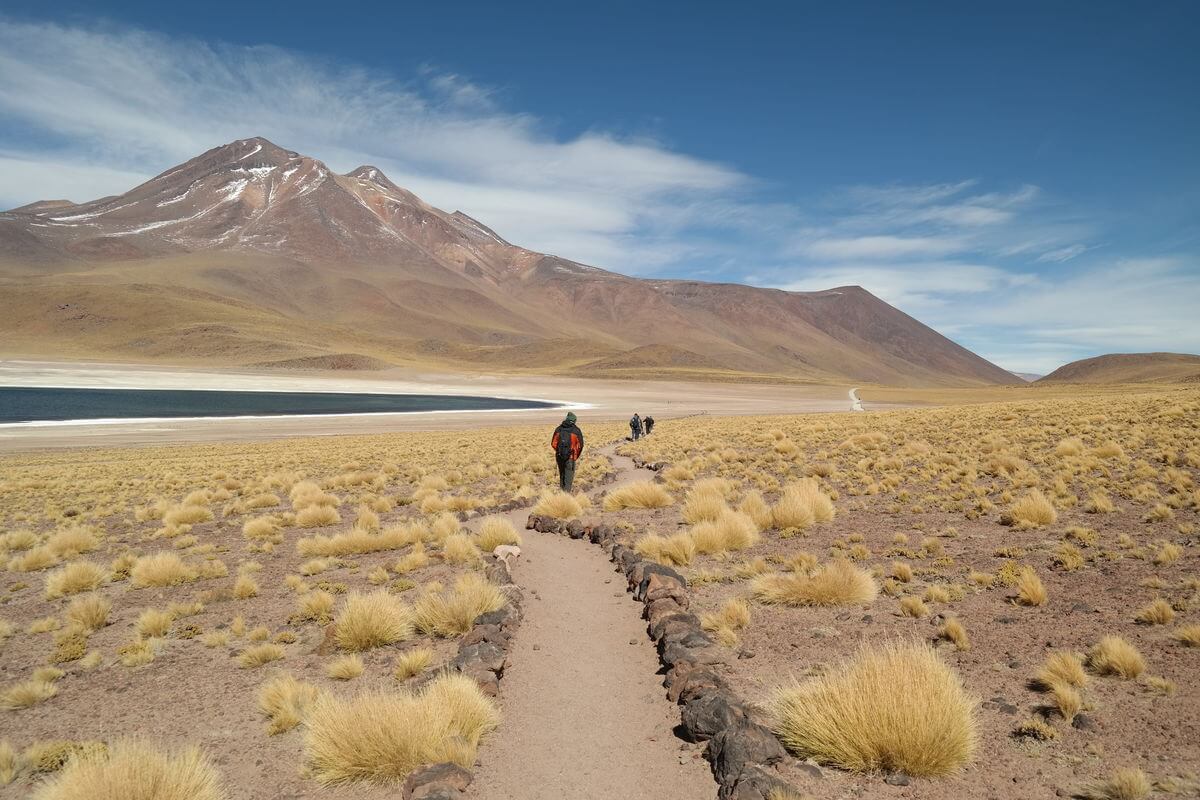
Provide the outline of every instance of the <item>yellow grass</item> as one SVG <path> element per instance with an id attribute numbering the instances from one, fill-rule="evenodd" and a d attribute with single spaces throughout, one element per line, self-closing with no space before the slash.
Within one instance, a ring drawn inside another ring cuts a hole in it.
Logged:
<path id="1" fill-rule="evenodd" d="M 921 598 L 914 596 L 906 596 L 901 599 L 899 604 L 902 615 L 917 618 L 922 618 L 929 615 L 929 610 L 926 604 Z"/>
<path id="2" fill-rule="evenodd" d="M 426 670 L 432 662 L 434 657 L 433 649 L 426 647 L 419 647 L 405 651 L 398 656 L 394 665 L 393 674 L 396 679 L 402 681 L 420 674 Z"/>
<path id="3" fill-rule="evenodd" d="M 635 542 L 634 548 L 637 553 L 643 557 L 665 565 L 686 566 L 696 557 L 696 546 L 692 537 L 686 533 L 676 533 L 667 538 L 653 534 L 644 535 Z"/>
<path id="4" fill-rule="evenodd" d="M 224 800 L 227 796 L 221 786 L 217 772 L 197 747 L 168 751 L 159 750 L 148 743 L 132 740 L 118 740 L 103 750 L 86 751 L 70 759 L 61 771 L 39 785 L 32 795 L 33 800 L 97 800 L 110 798 L 124 800 Z"/>
<path id="5" fill-rule="evenodd" d="M 950 618 L 943 625 L 939 631 L 939 636 L 953 643 L 958 650 L 963 651 L 970 649 L 970 643 L 966 630 L 961 621 L 956 618 Z"/>
<path id="6" fill-rule="evenodd" d="M 1039 527 L 1052 524 L 1057 520 L 1057 513 L 1053 505 L 1039 489 L 1032 489 L 1018 500 L 1011 505 L 1008 515 L 1015 524 L 1031 527 Z"/>
<path id="7" fill-rule="evenodd" d="M 878 586 L 869 573 L 842 558 L 830 562 L 807 575 L 798 573 L 763 575 L 753 581 L 751 590 L 755 598 L 765 603 L 798 606 L 866 605 L 872 602 L 878 594 Z"/>
<path id="8" fill-rule="evenodd" d="M 1174 638 L 1185 646 L 1190 647 L 1200 647 L 1200 624 L 1193 624 L 1179 627 L 1174 634 Z"/>
<path id="9" fill-rule="evenodd" d="M 92 529 L 81 527 L 74 527 L 57 531 L 51 535 L 47 541 L 47 548 L 59 558 L 72 557 L 97 550 L 101 545 L 99 538 Z"/>
<path id="10" fill-rule="evenodd" d="M 112 602 L 101 594 L 90 594 L 73 599 L 66 611 L 66 617 L 88 631 L 95 631 L 107 625 L 112 606 Z"/>
<path id="11" fill-rule="evenodd" d="M 754 546 L 759 540 L 757 526 L 749 515 L 724 507 L 715 519 L 696 523 L 689 531 L 698 554 L 713 554 L 743 549 Z"/>
<path id="12" fill-rule="evenodd" d="M 604 496 L 603 507 L 604 511 L 611 512 L 632 508 L 639 509 L 660 508 L 668 506 L 674 502 L 672 498 L 661 485 L 652 481 L 641 481 L 627 484 L 610 491 Z"/>
<path id="13" fill-rule="evenodd" d="M 363 672 L 365 667 L 361 657 L 356 654 L 349 654 L 336 658 L 327 665 L 325 674 L 332 679 L 346 681 L 359 677 Z"/>
<path id="14" fill-rule="evenodd" d="M 505 518 L 492 516 L 484 519 L 481 523 L 476 535 L 477 544 L 480 550 L 490 553 L 497 547 L 503 545 L 521 545 L 521 537 L 512 524 Z"/>
<path id="15" fill-rule="evenodd" d="M 891 643 L 861 649 L 855 657 L 831 668 L 818 678 L 777 691 L 770 704 L 775 730 L 785 745 L 796 755 L 856 772 L 897 771 L 916 777 L 941 777 L 961 770 L 974 757 L 978 736 L 974 717 L 976 702 L 966 693 L 956 673 L 927 645 Z"/>
<path id="16" fill-rule="evenodd" d="M 260 667 L 266 664 L 283 658 L 285 653 L 284 648 L 277 644 L 271 643 L 262 643 L 248 646 L 238 655 L 238 662 L 241 667 L 247 669 Z"/>
<path id="17" fill-rule="evenodd" d="M 130 572 L 131 583 L 135 588 L 158 587 L 166 587 L 196 580 L 200 575 L 195 568 L 185 563 L 178 555 L 165 551 L 138 558 Z"/>
<path id="18" fill-rule="evenodd" d="M 4 786 L 12 782 L 21 767 L 21 756 L 8 740 L 0 740 L 0 786 Z"/>
<path id="19" fill-rule="evenodd" d="M 450 761 L 468 768 L 473 765 L 479 740 L 499 723 L 499 712 L 494 702 L 482 693 L 474 681 L 463 675 L 448 674 L 435 679 L 417 692 L 395 691 L 373 691 L 345 699 L 329 695 L 321 696 L 305 718 L 305 749 L 307 764 L 316 780 L 327 785 L 364 781 L 386 784 L 399 782 L 420 765 Z"/>
<path id="20" fill-rule="evenodd" d="M 819 483 L 815 479 L 807 478 L 785 487 L 779 499 L 771 510 L 774 527 L 781 529 L 805 529 L 814 524 L 830 521 L 834 517 L 835 511 L 832 501 L 820 488 Z"/>
<path id="21" fill-rule="evenodd" d="M 337 643 L 342 649 L 350 651 L 361 651 L 406 640 L 412 636 L 415 630 L 412 610 L 398 599 L 384 591 L 379 590 L 368 593 L 353 592 L 349 594 L 335 621 Z"/>
<path id="22" fill-rule="evenodd" d="M 1090 800 L 1144 800 L 1150 796 L 1153 789 L 1151 782 L 1139 768 L 1120 768 L 1112 772 L 1106 780 L 1089 786 L 1082 795 Z"/>
<path id="23" fill-rule="evenodd" d="M 415 602 L 414 611 L 416 627 L 422 632 L 446 637 L 464 634 L 470 631 L 476 616 L 500 609 L 507 601 L 502 592 L 485 578 L 475 573 L 467 573 L 457 579 L 452 590 L 444 592 L 426 592 Z"/>
<path id="24" fill-rule="evenodd" d="M 1049 689 L 1058 684 L 1064 684 L 1079 688 L 1086 686 L 1088 677 L 1084 668 L 1083 658 L 1079 655 L 1070 651 L 1059 650 L 1051 653 L 1046 659 L 1036 676 L 1037 683 L 1045 689 Z"/>
<path id="25" fill-rule="evenodd" d="M 136 629 L 139 635 L 146 638 L 155 637 L 165 637 L 173 621 L 171 613 L 156 609 L 146 609 L 139 617 L 136 624 Z"/>
<path id="26" fill-rule="evenodd" d="M 571 519 L 579 517 L 582 513 L 582 508 L 577 500 L 569 494 L 558 490 L 544 492 L 531 510 L 531 514 L 561 519 Z"/>
<path id="27" fill-rule="evenodd" d="M 318 691 L 316 687 L 298 680 L 289 673 L 281 673 L 268 680 L 260 689 L 258 697 L 259 709 L 269 718 L 268 735 L 275 735 L 292 729 L 302 722 L 307 711 L 317 699 Z"/>
<path id="28" fill-rule="evenodd" d="M 45 584 L 45 594 L 47 598 L 55 598 L 79 593 L 96 589 L 106 580 L 108 574 L 104 567 L 85 561 L 71 563 L 48 575 Z"/>
<path id="29" fill-rule="evenodd" d="M 55 683 L 51 681 L 31 679 L 6 687 L 0 694 L 0 709 L 15 710 L 27 708 L 54 697 L 57 693 L 58 689 Z"/>
<path id="30" fill-rule="evenodd" d="M 1175 612 L 1170 603 L 1160 598 L 1155 600 L 1137 612 L 1134 619 L 1140 623 L 1150 625 L 1163 625 L 1170 624 L 1175 618 Z"/>
<path id="31" fill-rule="evenodd" d="M 1048 600 L 1048 593 L 1039 577 L 1031 567 L 1025 567 L 1021 570 L 1016 587 L 1018 589 L 1017 602 L 1022 605 L 1031 606 L 1044 606 Z"/>
<path id="32" fill-rule="evenodd" d="M 1088 666 L 1098 674 L 1130 679 L 1136 678 L 1145 671 L 1145 663 L 1143 657 L 1134 646 L 1118 636 L 1106 634 L 1088 653 Z"/>
<path id="33" fill-rule="evenodd" d="M 400 549 L 421 539 L 427 533 L 422 525 L 407 525 L 390 527 L 378 533 L 357 528 L 331 536 L 318 535 L 299 539 L 297 543 L 297 551 L 300 555 L 308 557 L 316 556 L 327 557 L 369 553 Z"/>
<path id="34" fill-rule="evenodd" d="M 465 534 L 454 534 L 446 537 L 442 545 L 442 555 L 444 562 L 452 564 L 464 564 L 478 560 L 480 553 L 471 537 Z"/>

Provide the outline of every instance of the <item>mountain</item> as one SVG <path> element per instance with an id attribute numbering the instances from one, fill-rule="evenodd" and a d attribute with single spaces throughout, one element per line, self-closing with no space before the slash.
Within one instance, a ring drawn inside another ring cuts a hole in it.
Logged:
<path id="1" fill-rule="evenodd" d="M 1038 374 L 1013 371 L 1010 371 L 1012 375 L 1017 377 L 1026 382 L 1034 382 L 1045 376 Z"/>
<path id="2" fill-rule="evenodd" d="M 42 201 L 0 214 L 0 334 L 7 354 L 300 368 L 313 364 L 351 369 L 397 365 L 472 370 L 542 370 L 583 375 L 736 378 L 752 375 L 803 381 L 955 385 L 1017 383 L 1018 379 L 856 286 L 801 293 L 698 281 L 637 279 L 512 245 L 477 219 L 431 207 L 368 164 L 338 175 L 321 162 L 254 137 L 215 148 L 118 196 L 82 203 Z"/>
<path id="3" fill-rule="evenodd" d="M 1075 383 L 1098 384 L 1141 383 L 1200 383 L 1200 355 L 1156 352 L 1151 353 L 1109 354 L 1072 362 L 1060 367 L 1038 381 L 1040 383 Z"/>

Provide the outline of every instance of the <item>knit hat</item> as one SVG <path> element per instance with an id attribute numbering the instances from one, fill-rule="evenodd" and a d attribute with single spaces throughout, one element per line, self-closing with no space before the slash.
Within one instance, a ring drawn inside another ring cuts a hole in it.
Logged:
<path id="1" fill-rule="evenodd" d="M 576 422 L 577 418 L 573 412 L 568 412 L 566 415 L 565 420 L 572 423 Z"/>

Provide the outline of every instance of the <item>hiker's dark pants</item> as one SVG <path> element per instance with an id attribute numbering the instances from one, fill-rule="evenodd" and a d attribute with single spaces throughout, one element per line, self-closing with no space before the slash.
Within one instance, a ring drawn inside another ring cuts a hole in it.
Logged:
<path id="1" fill-rule="evenodd" d="M 576 462 L 569 458 L 564 459 L 558 458 L 557 462 L 560 479 L 560 488 L 566 492 L 571 492 L 575 471 Z"/>
<path id="2" fill-rule="evenodd" d="M 636 440 L 640 437 L 641 431 L 639 428 L 631 428 L 631 439 Z"/>

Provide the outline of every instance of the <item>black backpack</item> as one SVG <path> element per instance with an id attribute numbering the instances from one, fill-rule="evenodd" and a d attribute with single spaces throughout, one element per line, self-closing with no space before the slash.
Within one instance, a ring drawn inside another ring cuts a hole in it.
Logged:
<path id="1" fill-rule="evenodd" d="M 556 450 L 556 457 L 561 460 L 566 460 L 570 458 L 572 451 L 572 433 L 575 428 L 564 426 L 560 426 L 558 430 L 559 435 Z"/>

